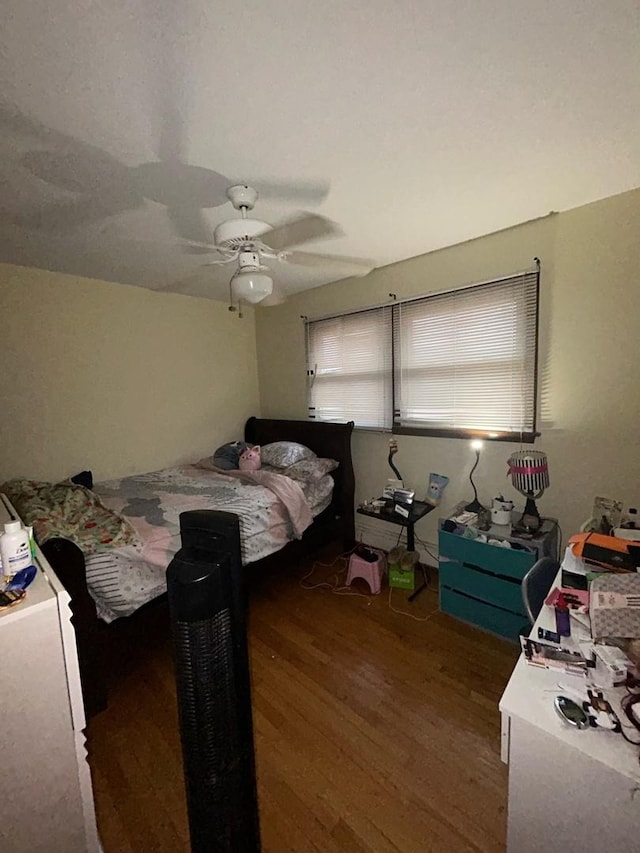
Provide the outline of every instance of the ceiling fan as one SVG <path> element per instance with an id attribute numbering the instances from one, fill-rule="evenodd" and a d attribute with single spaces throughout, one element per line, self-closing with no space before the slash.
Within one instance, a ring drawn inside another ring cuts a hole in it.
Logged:
<path id="1" fill-rule="evenodd" d="M 375 266 L 372 262 L 361 259 L 318 254 L 294 250 L 293 247 L 308 241 L 340 236 L 344 233 L 337 224 L 322 216 L 311 214 L 303 214 L 274 227 L 263 221 L 248 216 L 249 211 L 253 210 L 258 197 L 258 190 L 246 184 L 237 184 L 227 187 L 226 195 L 240 215 L 222 222 L 214 229 L 214 243 L 194 241 L 185 244 L 185 251 L 197 254 L 215 254 L 215 258 L 207 262 L 203 267 L 236 263 L 236 268 L 230 280 L 230 310 L 236 310 L 233 304 L 234 300 L 255 304 L 268 300 L 273 304 L 282 301 L 279 293 L 274 297 L 273 278 L 268 274 L 272 268 L 264 264 L 264 259 L 272 264 L 287 263 L 317 267 L 332 266 L 346 277 L 367 275 Z"/>
<path id="2" fill-rule="evenodd" d="M 142 50 L 149 60 L 150 126 L 157 130 L 153 159 L 130 166 L 98 146 L 51 127 L 21 111 L 17 105 L 0 101 L 0 153 L 6 138 L 11 161 L 27 173 L 37 201 L 13 212 L 13 222 L 17 226 L 61 235 L 144 206 L 148 200 L 163 205 L 174 232 L 181 241 L 189 241 L 191 252 L 214 254 L 213 265 L 236 262 L 237 268 L 231 280 L 231 292 L 244 301 L 276 299 L 265 262 L 323 266 L 340 264 L 338 277 L 366 274 L 375 265 L 353 259 L 322 256 L 291 250 L 307 241 L 336 236 L 342 233 L 334 223 L 324 217 L 305 214 L 274 228 L 267 223 L 249 217 L 258 195 L 254 188 L 211 169 L 187 162 L 190 123 L 188 119 L 190 96 L 200 85 L 182 6 L 167 1 L 164 15 L 155 17 L 156 0 L 142 0 L 149 3 L 151 28 L 146 30 Z M 256 180 L 261 194 L 271 199 L 306 205 L 322 202 L 329 190 L 328 181 L 278 182 Z M 230 201 L 241 215 L 218 225 L 211 244 L 212 230 L 204 211 L 222 205 Z"/>
<path id="3" fill-rule="evenodd" d="M 41 203 L 30 209 L 18 211 L 14 224 L 31 229 L 61 234 L 143 206 L 146 199 L 163 205 L 174 232 L 182 239 L 203 242 L 211 240 L 211 228 L 203 211 L 227 203 L 227 187 L 238 182 L 212 169 L 188 163 L 189 109 L 190 94 L 201 84 L 194 66 L 184 4 L 143 0 L 149 11 L 145 37 L 140 46 L 142 54 L 148 58 L 148 78 L 150 127 L 156 131 L 152 159 L 132 165 L 126 164 L 101 147 L 51 127 L 22 111 L 17 104 L 0 100 L 0 144 L 4 136 L 14 141 L 13 150 L 22 152 L 16 164 L 32 177 L 62 192 L 55 199 L 45 192 Z M 271 199 L 304 204 L 318 204 L 325 198 L 329 189 L 328 181 L 303 181 L 295 182 L 258 180 L 261 193 Z M 198 26 L 194 18 L 190 25 Z"/>
<path id="4" fill-rule="evenodd" d="M 176 235 L 182 239 L 204 242 L 210 239 L 211 230 L 202 210 L 220 206 L 228 201 L 227 189 L 233 181 L 216 171 L 184 162 L 174 128 L 166 121 L 161 136 L 157 160 L 129 166 L 98 147 L 51 128 L 24 114 L 13 104 L 0 103 L 0 126 L 4 132 L 20 140 L 20 147 L 26 148 L 18 164 L 34 177 L 63 191 L 63 198 L 16 215 L 15 223 L 23 227 L 61 233 L 143 206 L 146 199 L 163 204 Z M 261 192 L 277 200 L 319 203 L 327 196 L 328 182 L 282 182 L 260 181 Z"/>

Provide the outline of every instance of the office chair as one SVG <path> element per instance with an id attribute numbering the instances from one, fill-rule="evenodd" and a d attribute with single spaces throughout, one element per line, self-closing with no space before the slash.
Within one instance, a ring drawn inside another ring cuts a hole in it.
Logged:
<path id="1" fill-rule="evenodd" d="M 550 557 L 542 557 L 532 566 L 524 577 L 521 586 L 523 603 L 531 624 L 535 623 L 538 616 L 560 566 L 558 561 Z"/>

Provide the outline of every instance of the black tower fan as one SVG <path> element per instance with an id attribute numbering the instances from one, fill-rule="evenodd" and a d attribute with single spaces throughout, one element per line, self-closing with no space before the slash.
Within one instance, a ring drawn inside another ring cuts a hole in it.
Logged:
<path id="1" fill-rule="evenodd" d="M 176 679 L 192 853 L 255 853 L 260 847 L 246 625 L 246 604 L 243 584 L 238 517 L 232 513 L 205 510 L 185 512 L 180 515 L 182 547 L 167 568 L 167 585 L 175 649 Z"/>

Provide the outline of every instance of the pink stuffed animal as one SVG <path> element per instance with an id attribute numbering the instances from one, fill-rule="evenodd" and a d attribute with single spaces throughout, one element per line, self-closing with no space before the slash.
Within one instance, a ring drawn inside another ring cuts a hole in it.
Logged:
<path id="1" fill-rule="evenodd" d="M 261 469 L 261 449 L 259 445 L 255 445 L 245 450 L 239 457 L 239 469 L 242 471 L 255 471 Z"/>

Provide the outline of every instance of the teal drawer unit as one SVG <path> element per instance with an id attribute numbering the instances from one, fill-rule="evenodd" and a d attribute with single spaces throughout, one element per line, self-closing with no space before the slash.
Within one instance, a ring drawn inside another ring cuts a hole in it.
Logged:
<path id="1" fill-rule="evenodd" d="M 461 537 L 455 534 L 439 530 L 440 607 L 443 612 L 514 641 L 528 624 L 521 594 L 521 580 L 539 556 L 537 549 L 527 550 L 508 549 Z"/>
<path id="2" fill-rule="evenodd" d="M 528 622 L 527 617 L 511 612 L 445 587 L 440 588 L 440 607 L 442 611 L 461 620 L 479 627 L 510 640 L 515 641 L 522 632 L 528 633 Z"/>

